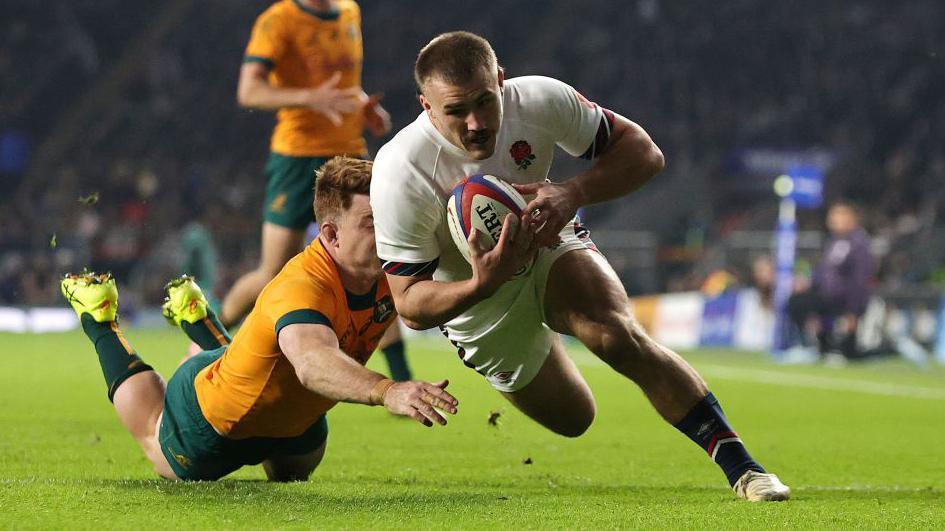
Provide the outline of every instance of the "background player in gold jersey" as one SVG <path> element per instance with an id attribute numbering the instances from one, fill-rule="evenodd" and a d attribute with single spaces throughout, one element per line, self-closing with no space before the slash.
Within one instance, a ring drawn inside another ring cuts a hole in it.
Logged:
<path id="1" fill-rule="evenodd" d="M 62 292 L 78 314 L 84 331 L 95 345 L 112 400 L 122 423 L 139 443 L 158 474 L 169 479 L 215 480 L 245 465 L 262 464 L 271 481 L 305 480 L 323 458 L 328 433 L 325 413 L 339 401 L 385 406 L 392 413 L 408 416 L 428 426 L 447 423 L 434 407 L 454 415 L 458 401 L 445 390 L 448 382 L 394 382 L 363 366 L 396 316 L 389 288 L 376 257 L 372 214 L 368 198 L 372 162 L 336 156 L 319 171 L 315 203 L 322 233 L 301 253 L 294 257 L 262 292 L 254 308 L 232 342 L 194 282 L 186 276 L 170 283 L 163 313 L 205 351 L 184 361 L 166 386 L 160 376 L 138 356 L 117 327 L 117 289 L 111 275 L 69 275 L 62 281 Z"/>
<path id="2" fill-rule="evenodd" d="M 261 290 L 302 246 L 306 227 L 313 220 L 311 180 L 315 170 L 333 155 L 362 156 L 368 155 L 363 132 L 366 127 L 376 137 L 390 132 L 390 117 L 379 103 L 379 96 L 368 97 L 360 87 L 363 55 L 360 9 L 352 0 L 282 0 L 275 3 L 257 18 L 245 54 L 238 85 L 238 100 L 241 106 L 255 109 L 278 110 L 277 123 L 271 139 L 271 153 L 265 169 L 267 180 L 262 231 L 261 257 L 258 267 L 239 278 L 222 302 L 220 319 L 227 326 L 234 326 L 248 313 Z M 404 347 L 395 325 L 381 344 L 395 380 L 406 380 L 410 378 L 404 355 Z"/>

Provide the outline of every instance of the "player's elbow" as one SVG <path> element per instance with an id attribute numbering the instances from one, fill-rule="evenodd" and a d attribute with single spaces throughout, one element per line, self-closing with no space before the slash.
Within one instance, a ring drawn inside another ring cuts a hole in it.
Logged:
<path id="1" fill-rule="evenodd" d="M 647 166 L 652 175 L 659 173 L 665 168 L 665 158 L 661 150 L 655 143 L 651 141 L 645 157 Z"/>
<path id="2" fill-rule="evenodd" d="M 236 98 L 238 105 L 243 108 L 253 108 L 255 101 L 252 96 L 252 89 L 245 84 L 240 83 L 237 89 L 237 93 Z"/>
<path id="3" fill-rule="evenodd" d="M 430 324 L 430 325 L 422 323 L 418 321 L 400 315 L 402 322 L 409 328 L 413 330 L 420 331 L 426 330 L 434 327 L 435 325 Z"/>
<path id="4" fill-rule="evenodd" d="M 665 167 L 665 159 L 663 154 L 659 147 L 651 139 L 647 138 L 638 142 L 636 153 L 636 157 L 641 173 L 645 175 L 649 178 L 661 172 Z"/>

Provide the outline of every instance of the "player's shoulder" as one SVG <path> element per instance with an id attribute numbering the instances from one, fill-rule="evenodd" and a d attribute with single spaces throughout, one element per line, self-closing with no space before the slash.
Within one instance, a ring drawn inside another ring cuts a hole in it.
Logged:
<path id="1" fill-rule="evenodd" d="M 345 14 L 355 16 L 360 16 L 360 7 L 356 1 L 352 0 L 338 0 L 336 3 L 336 7 L 341 14 Z"/>
<path id="2" fill-rule="evenodd" d="M 323 299 L 328 294 L 342 290 L 340 280 L 331 264 L 331 260 L 319 246 L 317 239 L 298 255 L 289 261 L 273 279 L 260 296 L 260 301 L 274 303 L 278 301 L 293 301 L 303 303 L 310 303 L 315 299 Z"/>
<path id="3" fill-rule="evenodd" d="M 518 103 L 526 105 L 530 104 L 536 105 L 551 98 L 558 98 L 571 95 L 575 90 L 568 84 L 552 77 L 534 75 L 511 78 L 505 81 L 504 88 Z"/>
<path id="4" fill-rule="evenodd" d="M 292 9 L 291 0 L 280 0 L 272 4 L 256 17 L 256 27 L 265 31 L 271 31 L 288 23 L 292 16 Z"/>
<path id="5" fill-rule="evenodd" d="M 372 191 L 376 183 L 380 185 L 432 168 L 435 163 L 438 150 L 437 145 L 430 141 L 422 123 L 426 116 L 422 114 L 416 120 L 402 129 L 390 140 L 382 146 L 375 156 L 372 175 Z"/>

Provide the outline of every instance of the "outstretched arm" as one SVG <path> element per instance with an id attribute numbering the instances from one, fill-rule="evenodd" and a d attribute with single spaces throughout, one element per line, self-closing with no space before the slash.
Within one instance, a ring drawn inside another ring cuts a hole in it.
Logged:
<path id="1" fill-rule="evenodd" d="M 298 323 L 288 325 L 280 330 L 278 340 L 281 349 L 295 369 L 299 381 L 308 389 L 331 400 L 372 405 L 382 405 L 393 413 L 410 417 L 427 426 L 432 426 L 434 422 L 444 425 L 448 422 L 433 407 L 454 415 L 457 411 L 458 400 L 445 390 L 448 384 L 446 380 L 436 383 L 419 381 L 393 382 L 382 375 L 366 368 L 340 350 L 337 337 L 330 327 L 320 324 Z"/>

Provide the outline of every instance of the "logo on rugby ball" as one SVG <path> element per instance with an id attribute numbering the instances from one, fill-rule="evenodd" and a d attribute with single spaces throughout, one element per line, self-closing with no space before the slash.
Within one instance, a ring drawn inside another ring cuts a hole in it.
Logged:
<path id="1" fill-rule="evenodd" d="M 471 260 L 467 241 L 472 230 L 478 230 L 483 237 L 480 241 L 484 248 L 491 249 L 500 239 L 504 219 L 509 213 L 515 216 L 514 222 L 517 227 L 518 219 L 526 205 L 526 201 L 510 184 L 495 176 L 489 175 L 472 175 L 462 180 L 453 188 L 447 201 L 447 218 L 451 236 L 457 248 L 467 261 Z"/>

